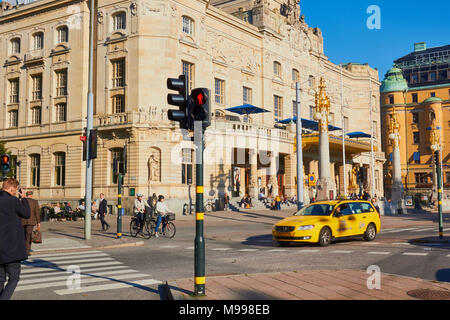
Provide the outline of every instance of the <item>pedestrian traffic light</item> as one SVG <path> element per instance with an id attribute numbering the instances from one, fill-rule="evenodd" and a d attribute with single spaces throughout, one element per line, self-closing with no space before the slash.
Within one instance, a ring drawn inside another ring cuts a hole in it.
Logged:
<path id="1" fill-rule="evenodd" d="M 3 174 L 4 175 L 8 174 L 11 168 L 10 159 L 10 155 L 6 154 L 3 154 L 1 158 L 1 170 Z"/>
<path id="2" fill-rule="evenodd" d="M 89 154 L 90 159 L 95 159 L 97 158 L 97 154 L 98 136 L 98 130 L 96 129 L 92 129 L 90 130 L 89 141 Z"/>
<path id="3" fill-rule="evenodd" d="M 168 104 L 178 106 L 180 110 L 173 110 L 175 109 L 168 110 L 168 119 L 170 120 L 180 122 L 180 129 L 190 129 L 190 121 L 188 118 L 188 110 L 189 104 L 188 97 L 189 99 L 188 86 L 188 78 L 184 75 L 180 75 L 178 79 L 172 78 L 167 79 L 167 89 L 172 90 L 178 91 L 178 94 L 168 94 L 167 99 Z"/>
<path id="4" fill-rule="evenodd" d="M 209 100 L 210 94 L 209 89 L 203 88 L 197 88 L 192 91 L 190 97 L 190 103 L 193 105 L 189 107 L 190 117 L 195 121 L 202 121 L 202 127 L 205 128 L 211 125 L 210 108 L 210 98 Z"/>

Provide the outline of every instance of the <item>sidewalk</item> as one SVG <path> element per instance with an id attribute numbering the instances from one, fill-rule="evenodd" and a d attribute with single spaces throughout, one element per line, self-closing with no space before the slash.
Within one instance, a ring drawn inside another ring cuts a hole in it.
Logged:
<path id="1" fill-rule="evenodd" d="M 206 297 L 193 297 L 194 284 L 193 279 L 184 279 L 167 282 L 166 286 L 170 293 L 173 300 L 414 300 L 418 299 L 425 300 L 450 300 L 450 283 L 444 283 L 382 273 L 379 290 L 375 289 L 369 290 L 368 283 L 373 285 L 376 283 L 368 279 L 373 273 L 368 274 L 365 270 L 306 270 L 300 271 L 259 274 L 252 274 L 206 277 Z"/>

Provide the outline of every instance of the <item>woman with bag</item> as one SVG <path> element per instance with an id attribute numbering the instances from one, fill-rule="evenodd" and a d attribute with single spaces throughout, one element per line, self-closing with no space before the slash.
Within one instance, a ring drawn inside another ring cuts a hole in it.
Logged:
<path id="1" fill-rule="evenodd" d="M 25 236 L 26 242 L 25 241 L 27 255 L 30 256 L 31 246 L 32 242 L 36 243 L 40 243 L 42 242 L 40 230 L 40 213 L 38 200 L 32 199 L 33 191 L 27 191 L 26 196 L 28 203 L 30 207 L 30 218 L 26 219 L 22 219 L 22 225 L 24 229 Z M 35 226 L 37 226 L 37 230 L 33 231 Z"/>

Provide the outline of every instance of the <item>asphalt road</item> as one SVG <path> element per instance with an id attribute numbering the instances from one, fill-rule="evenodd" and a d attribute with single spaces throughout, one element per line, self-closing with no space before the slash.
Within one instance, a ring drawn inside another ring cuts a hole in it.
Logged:
<path id="1" fill-rule="evenodd" d="M 406 228 L 381 230 L 374 242 L 366 242 L 359 238 L 338 241 L 325 248 L 314 245 L 305 244 L 282 247 L 272 240 L 271 234 L 272 222 L 238 223 L 231 220 L 205 226 L 206 260 L 206 276 L 219 275 L 259 273 L 289 271 L 309 269 L 365 269 L 373 265 L 379 266 L 382 272 L 433 280 L 450 282 L 450 244 L 422 243 L 412 242 L 411 239 L 428 239 L 436 235 L 436 227 L 428 225 Z M 45 256 L 39 256 L 24 264 L 21 281 L 13 299 L 95 300 L 100 299 L 134 300 L 141 299 L 157 300 L 165 297 L 160 287 L 165 281 L 194 277 L 194 246 L 195 228 L 190 224 L 179 224 L 175 239 L 155 238 L 145 241 L 145 246 L 74 254 L 52 254 Z M 68 290 L 67 280 L 71 274 L 66 271 L 70 266 L 80 266 L 81 284 L 89 284 L 90 291 L 85 288 Z"/>

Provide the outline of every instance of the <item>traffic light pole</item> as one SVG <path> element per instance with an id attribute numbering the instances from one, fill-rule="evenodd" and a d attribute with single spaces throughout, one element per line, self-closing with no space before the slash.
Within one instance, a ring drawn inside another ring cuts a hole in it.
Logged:
<path id="1" fill-rule="evenodd" d="M 199 296 L 205 296 L 205 252 L 204 229 L 203 187 L 203 170 L 204 134 L 204 130 L 201 121 L 195 121 L 194 128 L 194 141 L 196 153 L 196 225 L 195 248 L 195 263 L 194 267 L 195 271 L 194 288 L 194 295 Z"/>
<path id="2" fill-rule="evenodd" d="M 303 208 L 304 192 L 304 181 L 303 170 L 302 137 L 302 124 L 301 119 L 300 96 L 300 84 L 298 81 L 296 84 L 296 111 L 297 115 L 296 128 L 296 139 L 297 147 L 296 145 L 297 161 L 297 209 L 299 210 Z"/>
<path id="3" fill-rule="evenodd" d="M 120 172 L 118 175 L 118 207 L 117 228 L 117 239 L 123 238 L 122 237 L 122 200 L 122 188 L 123 176 Z"/>
<path id="4" fill-rule="evenodd" d="M 439 159 L 440 161 L 439 155 L 440 157 L 439 151 L 435 152 L 436 171 L 437 179 L 438 199 L 438 205 L 439 225 L 439 238 L 443 240 L 443 219 L 442 200 L 442 178 L 441 174 L 442 174 L 441 168 Z"/>

